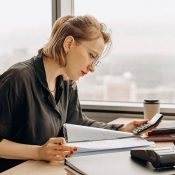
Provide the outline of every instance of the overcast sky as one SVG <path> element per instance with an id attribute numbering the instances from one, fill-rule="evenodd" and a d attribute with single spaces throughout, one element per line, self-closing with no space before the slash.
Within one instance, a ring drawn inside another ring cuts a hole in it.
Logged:
<path id="1" fill-rule="evenodd" d="M 106 23 L 112 31 L 114 52 L 119 53 L 156 53 L 161 54 L 166 53 L 171 54 L 175 54 L 175 48 L 174 50 L 175 40 L 175 0 L 103 0 L 75 0 L 75 14 L 78 15 L 90 14 L 95 16 L 100 20 Z M 29 47 L 29 49 L 40 47 L 48 38 L 50 34 L 51 24 L 51 0 L 1 0 L 0 3 L 0 42 L 1 52 L 14 47 Z"/>
<path id="2" fill-rule="evenodd" d="M 174 50 L 175 42 L 175 0 L 90 0 L 86 1 L 80 0 L 75 0 L 75 12 L 77 15 L 86 14 L 90 14 L 94 15 L 99 19 L 104 22 L 110 27 L 112 31 L 113 41 L 113 53 L 144 54 L 175 54 L 175 48 Z"/>

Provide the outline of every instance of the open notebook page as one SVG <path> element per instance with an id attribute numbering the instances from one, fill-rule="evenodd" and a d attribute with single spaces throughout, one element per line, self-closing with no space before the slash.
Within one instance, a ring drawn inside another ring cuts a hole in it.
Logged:
<path id="1" fill-rule="evenodd" d="M 64 131 L 65 137 L 67 140 L 67 142 L 76 142 L 87 141 L 104 140 L 108 140 L 120 138 L 130 137 L 134 137 L 136 136 L 132 133 L 117 131 L 100 128 L 98 128 L 86 126 L 77 125 L 71 124 L 66 123 L 65 125 L 64 123 Z"/>
<path id="2" fill-rule="evenodd" d="M 77 153 L 90 152 L 102 151 L 107 150 L 114 150 L 130 148 L 140 147 L 147 146 L 151 146 L 155 144 L 153 142 L 149 142 L 144 139 L 140 137 L 132 137 L 130 138 L 117 139 L 111 140 L 104 140 L 98 141 L 80 142 L 69 143 L 66 145 L 71 146 L 76 146 L 78 149 Z"/>

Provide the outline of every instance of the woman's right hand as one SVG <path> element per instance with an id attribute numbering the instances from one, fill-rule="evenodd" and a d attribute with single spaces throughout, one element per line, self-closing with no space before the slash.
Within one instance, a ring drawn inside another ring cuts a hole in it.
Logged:
<path id="1" fill-rule="evenodd" d="M 60 137 L 55 137 L 57 138 L 50 138 L 45 144 L 40 147 L 39 146 L 38 154 L 39 160 L 54 161 L 61 161 L 65 159 L 66 157 L 70 157 L 76 150 L 77 152 L 77 147 L 66 146 L 66 143 L 64 138 Z"/>

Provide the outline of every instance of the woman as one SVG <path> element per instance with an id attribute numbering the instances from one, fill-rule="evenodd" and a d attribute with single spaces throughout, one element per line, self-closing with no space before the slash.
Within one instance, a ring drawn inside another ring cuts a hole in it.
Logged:
<path id="1" fill-rule="evenodd" d="M 125 126 L 121 125 L 107 124 L 89 119 L 83 114 L 80 105 L 75 81 L 86 74 L 95 70 L 95 66 L 98 62 L 105 48 L 110 42 L 110 35 L 105 30 L 105 26 L 97 21 L 93 16 L 65 16 L 57 20 L 54 25 L 51 36 L 49 40 L 41 50 L 40 48 L 38 55 L 31 59 L 14 65 L 0 76 L 0 157 L 1 172 L 2 171 L 26 160 L 31 159 L 35 160 L 60 161 L 67 157 L 71 156 L 78 148 L 67 146 L 63 137 L 62 130 L 63 123 L 69 123 L 103 128 L 130 132 L 136 127 L 146 123 L 146 121 L 136 122 L 132 122 Z"/>

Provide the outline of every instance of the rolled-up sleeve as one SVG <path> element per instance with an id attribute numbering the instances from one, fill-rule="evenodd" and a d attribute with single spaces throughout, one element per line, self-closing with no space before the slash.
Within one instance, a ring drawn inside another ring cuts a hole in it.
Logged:
<path id="1" fill-rule="evenodd" d="M 69 123 L 81 125 L 96 127 L 101 128 L 116 130 L 123 126 L 123 124 L 108 124 L 103 122 L 99 122 L 91 119 L 86 116 L 82 111 L 78 96 L 78 91 L 76 86 L 75 88 L 71 90 L 71 93 L 69 103 L 67 117 L 67 121 L 65 122 Z"/>

